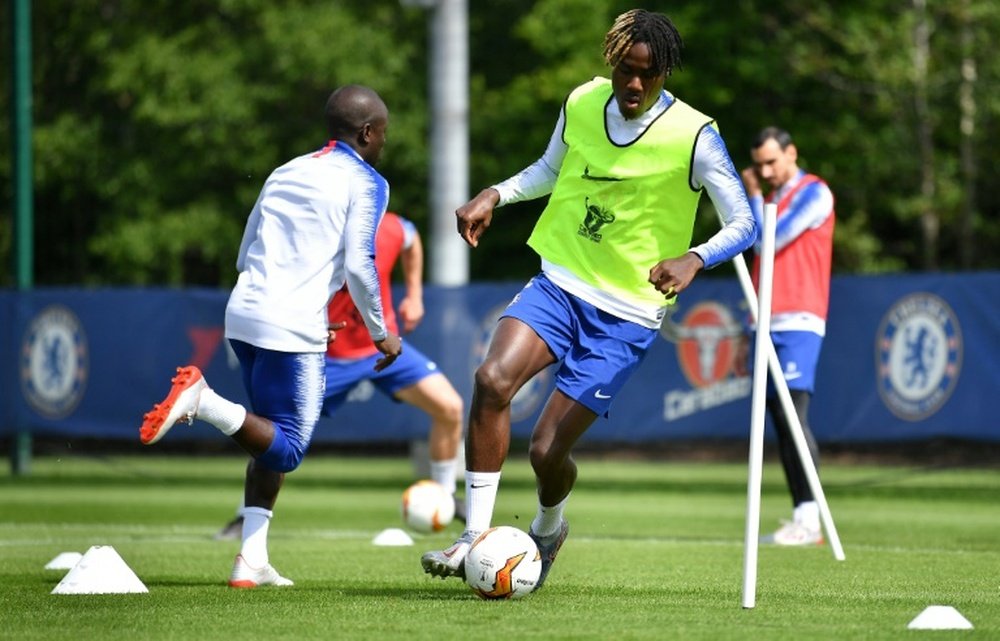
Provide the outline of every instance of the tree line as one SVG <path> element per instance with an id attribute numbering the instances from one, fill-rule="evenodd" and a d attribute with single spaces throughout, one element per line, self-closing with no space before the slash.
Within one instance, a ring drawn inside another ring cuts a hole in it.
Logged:
<path id="1" fill-rule="evenodd" d="M 35 275 L 36 285 L 197 285 L 229 287 L 235 279 L 234 260 L 246 217 L 270 169 L 325 142 L 321 110 L 331 89 L 349 82 L 369 84 L 385 98 L 392 116 L 381 169 L 392 185 L 390 208 L 412 219 L 427 235 L 428 221 L 428 11 L 391 0 L 224 0 L 180 3 L 163 0 L 63 0 L 32 4 Z M 792 132 L 804 167 L 827 179 L 836 197 L 835 271 L 842 273 L 997 269 L 1000 265 L 1000 193 L 988 187 L 1000 180 L 999 61 L 988 52 L 1000 30 L 1000 5 L 986 0 L 929 3 L 925 0 L 880 0 L 804 3 L 794 0 L 703 0 L 697 3 L 647 2 L 642 6 L 669 14 L 684 37 L 683 67 L 667 79 L 667 90 L 715 118 L 738 168 L 747 163 L 749 142 L 760 128 L 774 123 Z M 601 57 L 603 35 L 617 14 L 636 5 L 612 0 L 469 0 L 471 191 L 518 172 L 542 154 L 567 92 L 588 78 L 609 73 Z M 473 280 L 521 280 L 538 270 L 538 258 L 524 245 L 542 202 L 500 208 L 486 239 L 470 256 Z M 0 287 L 13 285 L 13 217 L 11 211 L 11 121 L 0 120 Z M 719 224 L 705 197 L 695 237 L 706 238 Z M 10 70 L 11 30 L 6 13 L 2 41 L 3 68 Z M 11 113 L 10 73 L 0 92 L 4 113 Z"/>

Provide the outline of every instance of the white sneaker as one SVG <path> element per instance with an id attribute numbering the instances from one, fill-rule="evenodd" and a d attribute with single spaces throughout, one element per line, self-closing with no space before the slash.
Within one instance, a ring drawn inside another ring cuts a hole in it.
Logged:
<path id="1" fill-rule="evenodd" d="M 819 545 L 824 543 L 821 529 L 814 529 L 798 523 L 793 522 L 783 521 L 783 525 L 777 530 L 773 534 L 762 537 L 761 542 L 764 543 L 786 546 L 796 546 Z"/>
<path id="2" fill-rule="evenodd" d="M 451 576 L 455 576 L 464 580 L 465 576 L 464 562 L 473 542 L 477 536 L 467 530 L 453 545 L 442 551 L 431 551 L 424 554 L 420 560 L 425 573 L 445 579 Z"/>
<path id="3" fill-rule="evenodd" d="M 144 415 L 140 433 L 141 442 L 146 445 L 154 444 L 164 436 L 177 422 L 184 421 L 191 425 L 197 412 L 201 391 L 208 387 L 199 369 L 193 365 L 177 369 L 178 374 L 171 379 L 172 385 L 170 392 L 162 402 L 154 405 L 152 409 Z"/>
<path id="4" fill-rule="evenodd" d="M 237 555 L 228 585 L 234 588 L 255 588 L 260 586 L 269 585 L 284 587 L 294 585 L 293 581 L 283 577 L 269 564 L 257 569 L 250 567 L 241 555 Z"/>

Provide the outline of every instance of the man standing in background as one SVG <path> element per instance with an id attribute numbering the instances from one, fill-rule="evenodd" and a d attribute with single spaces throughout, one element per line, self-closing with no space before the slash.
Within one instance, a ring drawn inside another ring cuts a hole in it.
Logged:
<path id="1" fill-rule="evenodd" d="M 742 177 L 757 224 L 762 225 L 764 203 L 777 204 L 777 216 L 772 301 L 771 338 L 800 423 L 814 463 L 818 465 L 818 446 L 808 424 L 808 405 L 815 386 L 815 375 L 827 319 L 835 217 L 833 194 L 822 179 L 799 168 L 797 162 L 797 150 L 788 131 L 773 126 L 763 129 L 754 139 L 751 150 L 752 166 L 743 170 Z M 819 511 L 790 431 L 789 421 L 771 384 L 768 393 L 768 409 L 775 426 L 781 461 L 793 502 L 793 519 L 762 540 L 780 545 L 809 545 L 823 543 Z M 737 354 L 737 375 L 747 375 L 750 337 L 744 336 Z M 759 277 L 759 256 L 755 256 L 752 273 L 755 287 Z M 762 190 L 762 182 L 767 188 L 767 195 Z"/>

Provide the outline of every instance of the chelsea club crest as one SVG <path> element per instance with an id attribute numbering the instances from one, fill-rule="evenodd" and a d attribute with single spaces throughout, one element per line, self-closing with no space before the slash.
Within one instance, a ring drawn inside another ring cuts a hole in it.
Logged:
<path id="1" fill-rule="evenodd" d="M 920 292 L 909 295 L 897 301 L 882 319 L 876 340 L 876 369 L 880 396 L 890 411 L 901 419 L 912 421 L 921 420 L 937 412 L 949 398 L 958 380 L 962 362 L 962 336 L 956 315 L 944 300 L 932 294 Z"/>
<path id="2" fill-rule="evenodd" d="M 20 365 L 21 385 L 24 397 L 30 406 L 42 416 L 49 419 L 61 419 L 71 414 L 83 397 L 88 374 L 88 351 L 86 337 L 79 319 L 69 308 L 61 305 L 53 305 L 44 309 L 33 319 L 24 336 Z"/>

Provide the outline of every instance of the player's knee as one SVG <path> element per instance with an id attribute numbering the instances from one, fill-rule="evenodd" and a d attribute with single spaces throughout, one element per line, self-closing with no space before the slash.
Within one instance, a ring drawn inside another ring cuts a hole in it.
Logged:
<path id="1" fill-rule="evenodd" d="M 529 458 L 531 466 L 536 475 L 540 475 L 545 466 L 546 457 L 543 448 L 537 444 L 533 443 L 529 447 Z"/>
<path id="2" fill-rule="evenodd" d="M 457 429 L 461 429 L 461 424 L 464 418 L 464 404 L 462 398 L 442 373 L 427 378 L 419 384 L 417 391 L 425 398 L 408 401 L 420 406 L 430 406 L 427 410 L 436 423 L 441 423 L 458 426 Z"/>
<path id="3" fill-rule="evenodd" d="M 497 364 L 491 361 L 487 361 L 478 367 L 475 374 L 475 392 L 478 397 L 497 405 L 504 405 L 510 402 L 517 390 L 513 388 L 513 383 Z"/>
<path id="4" fill-rule="evenodd" d="M 549 473 L 563 465 L 566 459 L 566 453 L 553 447 L 552 444 L 543 444 L 539 442 L 532 442 L 529 447 L 529 459 L 533 470 L 537 476 L 544 477 Z"/>
<path id="5" fill-rule="evenodd" d="M 449 424 L 456 426 L 457 431 L 461 431 L 464 414 L 464 405 L 460 396 L 456 393 L 441 404 L 440 409 L 442 419 Z"/>

